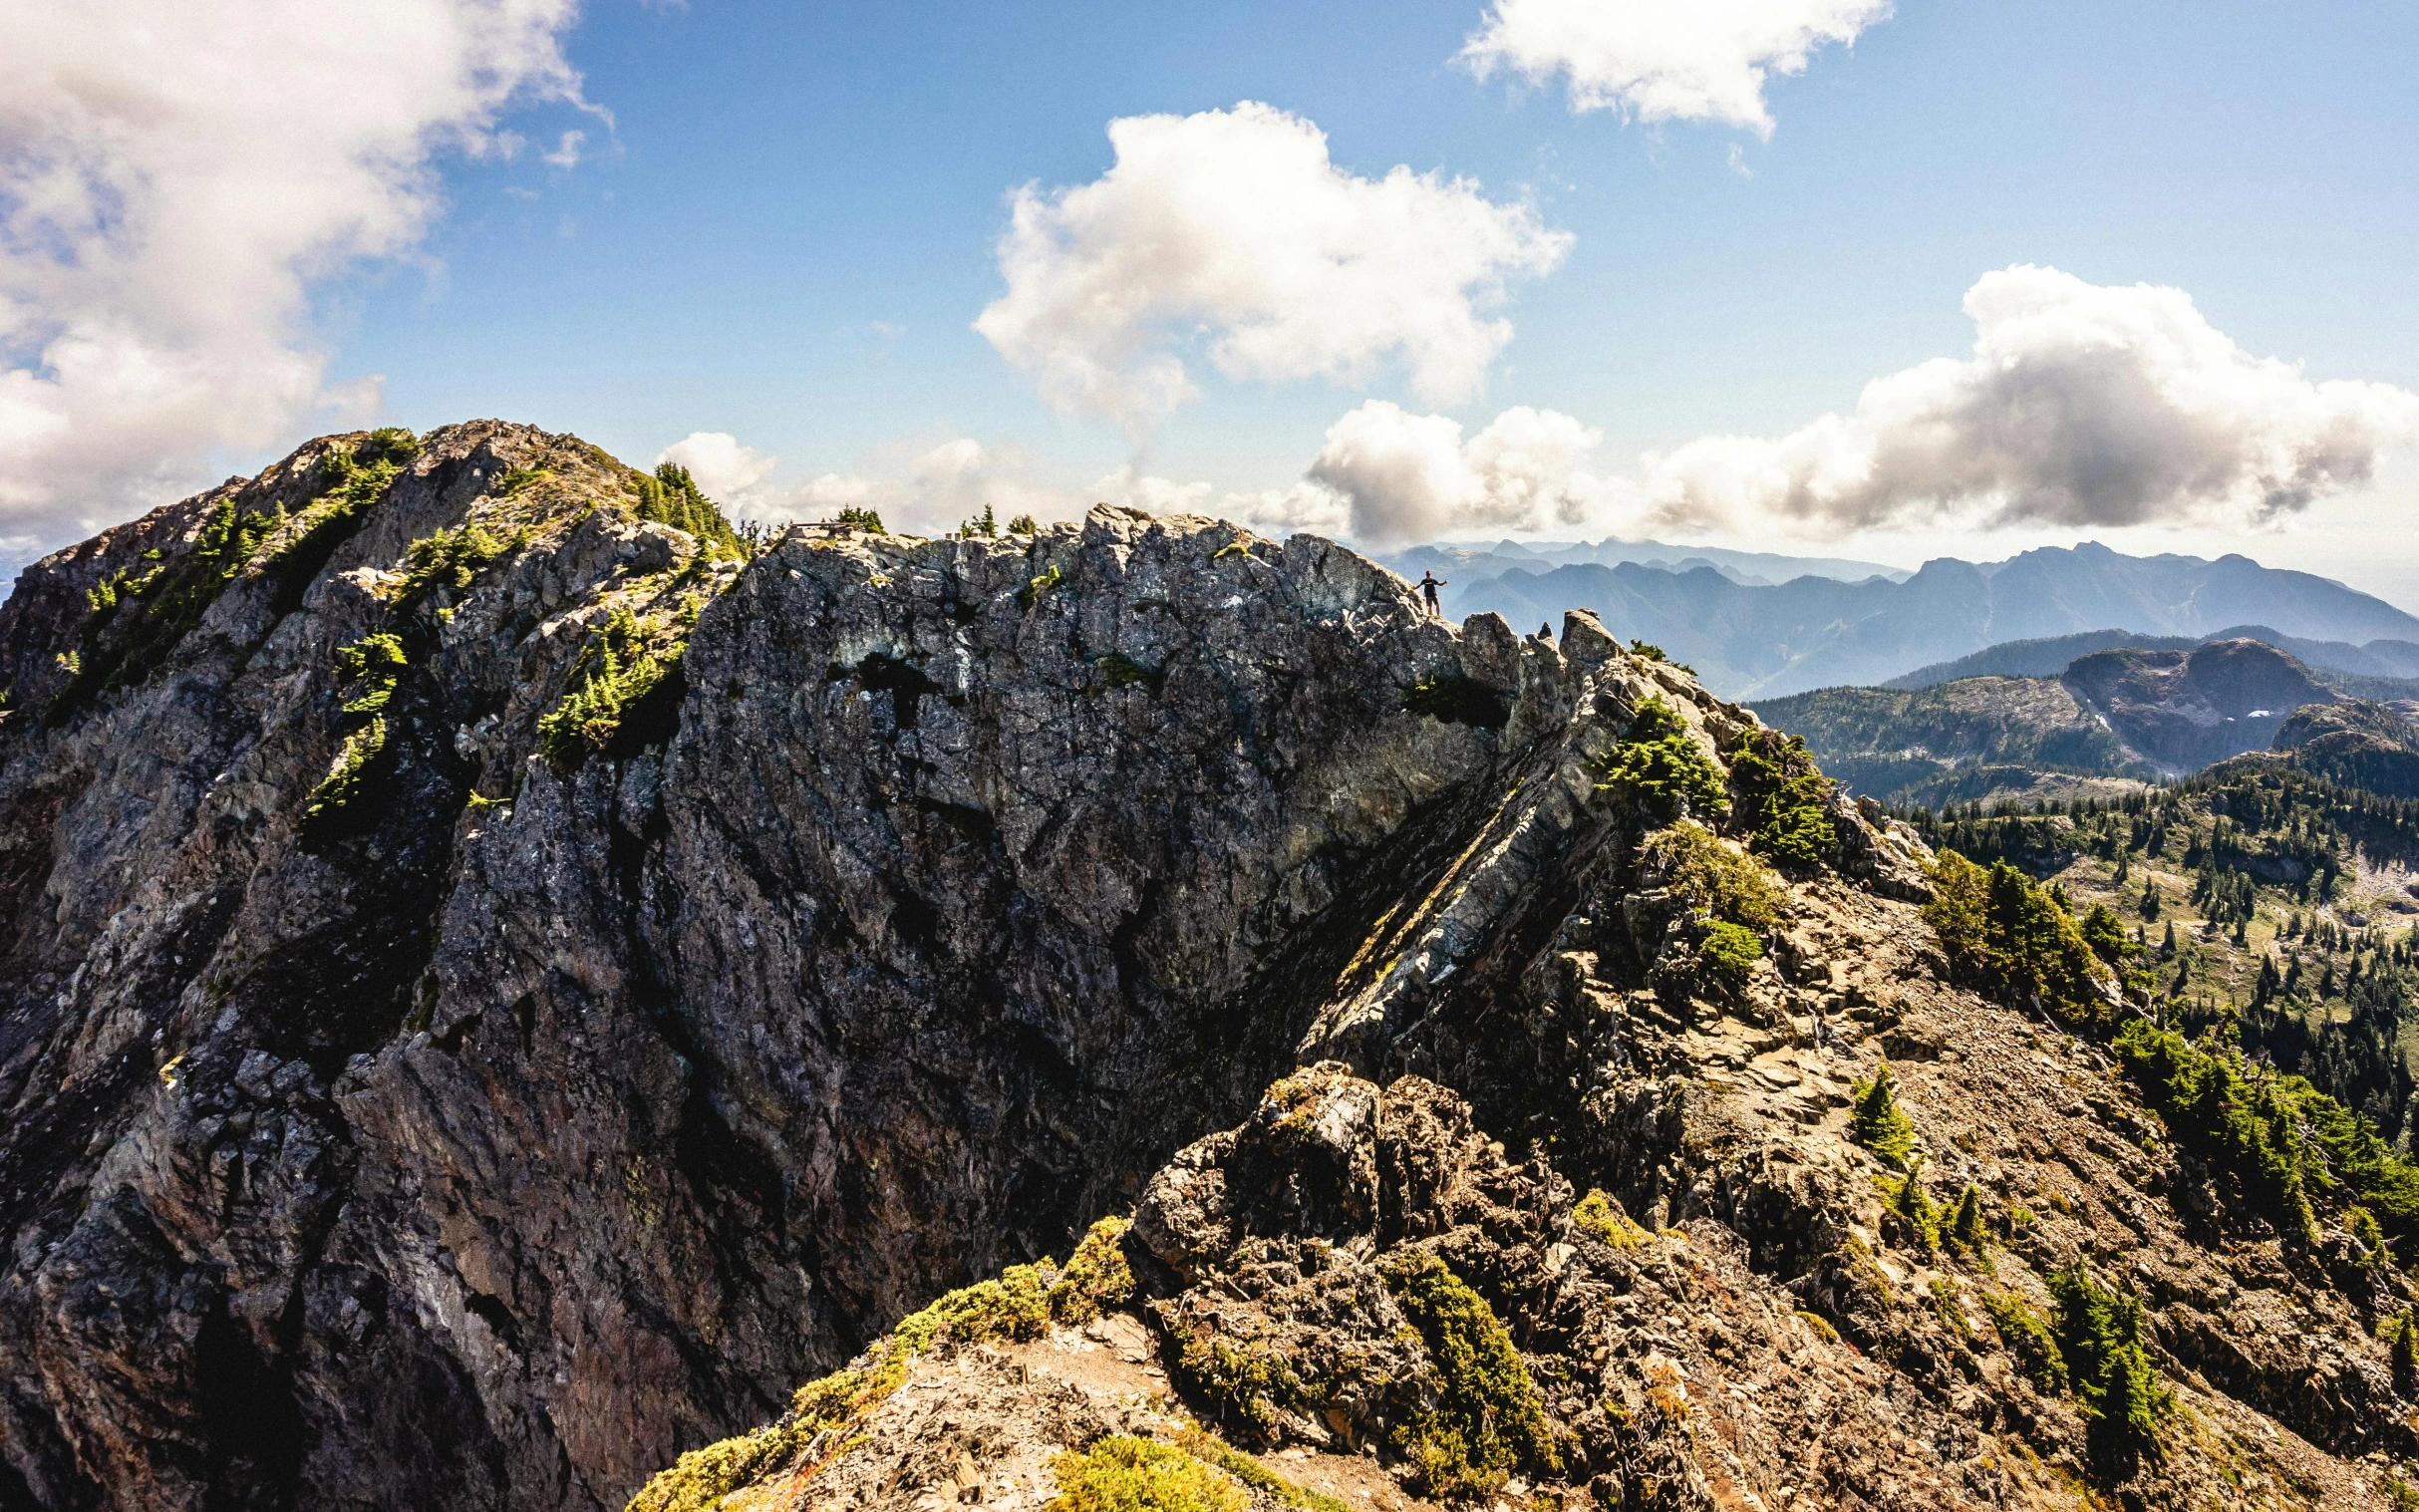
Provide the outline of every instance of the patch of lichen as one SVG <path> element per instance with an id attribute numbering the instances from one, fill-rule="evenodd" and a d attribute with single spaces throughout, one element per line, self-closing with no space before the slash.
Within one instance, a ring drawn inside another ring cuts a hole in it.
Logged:
<path id="1" fill-rule="evenodd" d="M 1653 1236 L 1633 1221 L 1600 1188 L 1589 1192 L 1573 1209 L 1572 1221 L 1575 1228 L 1613 1249 L 1620 1250 L 1636 1250 L 1649 1243 Z"/>
<path id="2" fill-rule="evenodd" d="M 1178 1447 L 1121 1433 L 1101 1438 L 1084 1451 L 1060 1453 L 1052 1462 L 1059 1491 L 1047 1505 L 1046 1512 L 1247 1512 L 1251 1500 L 1236 1479 Z"/>
<path id="3" fill-rule="evenodd" d="M 1488 1497 L 1500 1488 L 1516 1468 L 1551 1471 L 1560 1468 L 1561 1453 L 1532 1376 L 1505 1329 L 1485 1301 L 1434 1255 L 1408 1248 L 1389 1258 L 1381 1268 L 1383 1279 L 1417 1329 L 1428 1353 L 1438 1405 L 1417 1414 L 1395 1431 L 1395 1445 L 1413 1464 L 1427 1495 L 1458 1501 Z"/>

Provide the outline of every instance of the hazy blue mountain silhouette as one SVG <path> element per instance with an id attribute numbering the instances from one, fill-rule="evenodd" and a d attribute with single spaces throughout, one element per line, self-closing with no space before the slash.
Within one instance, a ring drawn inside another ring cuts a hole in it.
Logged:
<path id="1" fill-rule="evenodd" d="M 2238 554 L 2212 561 L 2184 556 L 2128 557 L 2093 542 L 2070 548 L 2042 548 L 1991 565 L 1937 558 L 1902 582 L 1876 577 L 1853 583 L 1809 574 L 1770 586 L 1741 585 L 1708 566 L 1679 572 L 1638 563 L 1581 563 L 1473 577 L 1465 566 L 1444 595 L 1448 614 L 1496 611 L 1518 627 L 1556 622 L 1568 608 L 1593 609 L 1616 635 L 1653 642 L 1697 671 L 1710 689 L 1727 698 L 1769 698 L 1826 686 L 1876 685 L 2006 642 L 2054 639 L 2121 625 L 2128 633 L 2111 644 L 2142 644 L 2145 637 L 2184 638 L 2188 645 L 2247 624 L 2301 641 L 2342 643 L 2383 660 L 2387 643 L 2419 642 L 2419 619 L 2375 597 L 2313 574 L 2268 568 Z"/>

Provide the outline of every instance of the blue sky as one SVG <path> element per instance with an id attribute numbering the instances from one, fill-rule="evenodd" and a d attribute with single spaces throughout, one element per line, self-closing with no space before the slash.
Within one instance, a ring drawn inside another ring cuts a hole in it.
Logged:
<path id="1" fill-rule="evenodd" d="M 2419 487 L 2400 414 L 2373 422 L 2374 468 L 2270 516 L 2211 496 L 2145 510 L 2077 505 L 2005 526 L 1981 494 L 1910 506 L 1907 493 L 1816 519 L 1761 505 L 1641 504 L 1638 456 L 1717 436 L 1778 439 L 1855 406 L 1870 380 L 1972 352 L 1976 328 L 1960 301 L 1993 270 L 2044 264 L 2096 288 L 2173 287 L 2247 357 L 2302 364 L 2302 377 L 2419 390 L 2413 274 L 2419 11 L 2404 5 L 1905 3 L 1764 88 L 1771 138 L 1729 122 L 1575 114 L 1563 80 L 1478 79 L 1454 57 L 1487 18 L 1482 3 L 936 6 L 560 3 L 542 28 L 593 110 L 579 110 L 538 66 L 509 97 L 431 119 L 469 122 L 478 151 L 436 143 L 418 229 L 371 247 L 334 235 L 293 258 L 306 304 L 285 316 L 284 345 L 323 360 L 320 392 L 416 428 L 489 414 L 576 432 L 639 463 L 694 433 L 722 433 L 779 464 L 746 485 L 769 509 L 818 476 L 882 483 L 906 507 L 900 475 L 923 451 L 957 440 L 986 449 L 977 490 L 1073 499 L 1112 473 L 1211 485 L 1208 500 L 1297 489 L 1341 418 L 1372 399 L 1480 432 L 1509 407 L 1532 407 L 1594 430 L 1588 500 L 1550 518 L 1448 500 L 1404 519 L 1479 534 L 1664 533 L 1901 561 L 2096 536 L 2126 549 L 2247 550 L 2419 601 L 2419 564 L 2391 528 Z M 1316 123 L 1343 174 L 1439 171 L 1571 238 L 1551 272 L 1512 275 L 1490 316 L 1513 327 L 1476 391 L 1436 401 L 1387 358 L 1349 380 L 1226 378 L 1201 356 L 1209 335 L 1169 337 L 1200 393 L 1142 425 L 1059 407 L 972 323 L 1006 287 L 997 253 L 1014 188 L 1088 185 L 1112 167 L 1111 120 L 1223 110 L 1246 100 Z M 209 466 L 249 465 L 337 419 L 325 404 L 237 441 L 208 437 Z M 566 130 L 587 134 L 574 164 L 542 160 Z M 408 0 L 474 10 L 513 0 Z"/>

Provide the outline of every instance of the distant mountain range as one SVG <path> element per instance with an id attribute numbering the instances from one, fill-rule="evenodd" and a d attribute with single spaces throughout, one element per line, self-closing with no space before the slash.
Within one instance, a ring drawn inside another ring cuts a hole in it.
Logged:
<path id="1" fill-rule="evenodd" d="M 1751 705 L 1766 722 L 1804 738 L 1825 770 L 1860 793 L 1931 807 L 2031 788 L 2043 777 L 2160 779 L 2180 776 L 2245 754 L 2270 751 L 2331 779 L 2396 796 L 2419 796 L 2419 683 L 2367 679 L 2402 702 L 2347 698 L 2293 656 L 2258 639 L 2238 638 L 2179 646 L 2091 649 L 2051 677 L 1984 674 L 1910 688 L 1829 688 Z M 2007 665 L 2037 652 L 2000 647 L 1971 660 Z"/>
<path id="2" fill-rule="evenodd" d="M 1422 572 L 1434 570 L 1442 577 L 1460 575 L 1474 581 L 1514 570 L 1537 572 L 1563 566 L 1636 564 L 1679 572 L 1705 566 L 1740 586 L 1772 586 L 1806 575 L 1857 583 L 1876 576 L 1900 582 L 1914 574 L 1909 570 L 1861 560 L 1793 556 L 1647 540 L 1625 541 L 1610 537 L 1600 542 L 1518 542 L 1506 538 L 1492 545 L 1426 544 L 1382 560 L 1390 567 L 1415 581 Z"/>
<path id="3" fill-rule="evenodd" d="M 2359 680 L 2419 680 L 2419 643 L 2378 639 L 2363 646 L 2289 636 L 2265 625 L 2236 625 L 2203 637 L 2155 637 L 2121 629 L 2096 630 L 2060 637 L 2003 643 L 1959 659 L 1924 667 L 1881 684 L 1890 689 L 1918 690 L 1961 679 L 1981 676 L 2038 677 L 2059 675 L 2077 658 L 2112 648 L 2187 651 L 2207 642 L 2237 639 L 2257 640 L 2287 653 L 2314 671 L 2340 675 L 2321 679 L 2341 692 L 2356 692 Z"/>
<path id="4" fill-rule="evenodd" d="M 2029 551 L 1997 564 L 1939 558 L 1909 576 L 1861 562 L 1823 562 L 1615 541 L 1587 549 L 1598 554 L 1665 552 L 1669 563 L 1528 560 L 1509 542 L 1486 548 L 1422 547 L 1389 563 L 1413 578 L 1426 569 L 1448 580 L 1443 607 L 1453 618 L 1491 609 L 1518 627 L 1556 623 L 1568 608 L 1591 608 L 1615 634 L 1659 645 L 1724 698 L 1772 698 L 1824 687 L 1945 681 L 1965 673 L 1964 661 L 1985 651 L 2032 676 L 2058 672 L 2078 654 L 2123 645 L 2183 652 L 2213 636 L 2246 634 L 2308 655 L 2312 665 L 2359 678 L 2419 676 L 2419 618 L 2365 593 L 2311 574 L 2265 567 L 2247 557 L 2126 556 L 2094 543 Z M 1779 583 L 1744 581 L 1752 565 L 1797 572 Z M 2019 653 L 2009 643 L 2048 642 Z"/>

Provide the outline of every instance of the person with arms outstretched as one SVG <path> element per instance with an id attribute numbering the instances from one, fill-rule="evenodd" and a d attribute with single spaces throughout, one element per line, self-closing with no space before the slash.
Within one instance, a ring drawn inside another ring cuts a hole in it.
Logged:
<path id="1" fill-rule="evenodd" d="M 1442 618 L 1437 592 L 1438 588 L 1447 585 L 1448 580 L 1437 579 L 1430 570 L 1423 572 L 1423 577 L 1418 586 L 1422 593 L 1426 609 L 1430 615 Z"/>

